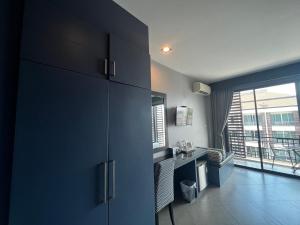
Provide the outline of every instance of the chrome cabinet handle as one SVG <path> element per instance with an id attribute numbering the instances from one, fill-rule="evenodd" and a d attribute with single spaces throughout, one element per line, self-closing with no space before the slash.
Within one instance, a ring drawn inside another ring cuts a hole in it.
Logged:
<path id="1" fill-rule="evenodd" d="M 108 75 L 108 61 L 107 57 L 104 61 L 104 74 L 107 75 Z"/>
<path id="2" fill-rule="evenodd" d="M 107 185 L 108 187 L 107 183 L 108 165 L 106 161 L 101 163 L 100 164 L 100 173 L 98 174 L 101 174 L 101 168 L 103 167 L 104 182 L 103 183 L 103 191 L 101 194 L 99 191 L 98 201 L 100 202 L 98 203 L 105 204 L 107 203 Z M 101 178 L 100 176 L 99 181 Z"/>
<path id="3" fill-rule="evenodd" d="M 116 63 L 117 62 L 113 61 L 113 75 L 115 78 L 116 74 Z"/>
<path id="4" fill-rule="evenodd" d="M 116 62 L 115 61 L 111 61 L 110 64 L 110 75 L 111 77 L 115 77 L 116 75 Z"/>
<path id="5" fill-rule="evenodd" d="M 115 166 L 116 168 L 116 164 L 115 160 L 111 160 L 110 162 L 109 160 L 109 165 L 112 165 L 112 194 L 113 195 L 109 196 L 109 200 L 114 200 L 116 197 L 116 170 Z"/>

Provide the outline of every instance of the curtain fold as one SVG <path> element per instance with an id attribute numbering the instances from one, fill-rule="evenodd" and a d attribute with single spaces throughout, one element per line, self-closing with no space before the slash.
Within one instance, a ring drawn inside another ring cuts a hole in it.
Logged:
<path id="1" fill-rule="evenodd" d="M 212 121 L 213 141 L 213 147 L 216 148 L 224 148 L 224 134 L 223 136 L 224 129 L 226 125 L 230 109 L 232 102 L 233 94 L 233 90 L 231 89 L 218 89 L 212 91 L 211 100 Z"/>

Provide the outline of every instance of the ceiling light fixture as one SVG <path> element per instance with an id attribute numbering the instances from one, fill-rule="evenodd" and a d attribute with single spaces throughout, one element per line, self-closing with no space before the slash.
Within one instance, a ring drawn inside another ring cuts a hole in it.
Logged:
<path id="1" fill-rule="evenodd" d="M 161 48 L 161 52 L 164 54 L 168 54 L 168 53 L 172 52 L 172 48 L 168 46 L 165 46 Z"/>

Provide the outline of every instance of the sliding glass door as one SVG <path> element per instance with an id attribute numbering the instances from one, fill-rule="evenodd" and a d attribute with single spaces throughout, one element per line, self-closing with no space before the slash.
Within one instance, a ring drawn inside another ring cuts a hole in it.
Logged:
<path id="1" fill-rule="evenodd" d="M 267 170 L 287 174 L 300 175 L 300 127 L 296 88 L 295 83 L 290 83 L 279 85 L 256 89 L 237 92 L 234 95 L 234 99 L 229 116 L 228 125 L 228 129 L 229 145 L 232 151 L 235 152 L 235 163 L 239 165 Z M 236 116 L 239 112 L 242 119 L 238 119 Z"/>
<path id="2" fill-rule="evenodd" d="M 263 163 L 264 169 L 290 174 L 291 173 L 300 174 L 296 169 L 298 162 L 298 158 L 300 134 L 300 129 L 299 116 L 296 92 L 296 88 L 294 83 L 288 83 L 290 84 L 279 85 L 255 90 L 258 114 L 263 118 L 258 124 L 263 127 L 264 135 L 261 135 L 261 142 L 263 157 Z"/>
<path id="3" fill-rule="evenodd" d="M 235 153 L 235 163 L 244 166 L 256 168 L 261 168 L 260 158 L 259 151 L 259 136 L 258 125 L 255 111 L 255 107 L 254 90 L 245 90 L 247 91 L 235 92 L 234 94 L 233 101 L 230 112 L 227 126 L 228 128 L 229 146 L 231 150 Z"/>

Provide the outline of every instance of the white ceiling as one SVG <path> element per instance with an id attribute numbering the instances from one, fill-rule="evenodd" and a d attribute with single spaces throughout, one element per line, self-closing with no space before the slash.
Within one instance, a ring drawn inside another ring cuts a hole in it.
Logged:
<path id="1" fill-rule="evenodd" d="M 300 0 L 114 0 L 119 4 L 149 26 L 150 42 L 150 52 L 152 59 L 179 72 L 209 83 L 230 78 L 250 72 L 277 65 L 295 61 L 300 59 Z M 170 55 L 162 55 L 159 48 L 168 43 L 174 50 Z"/>

